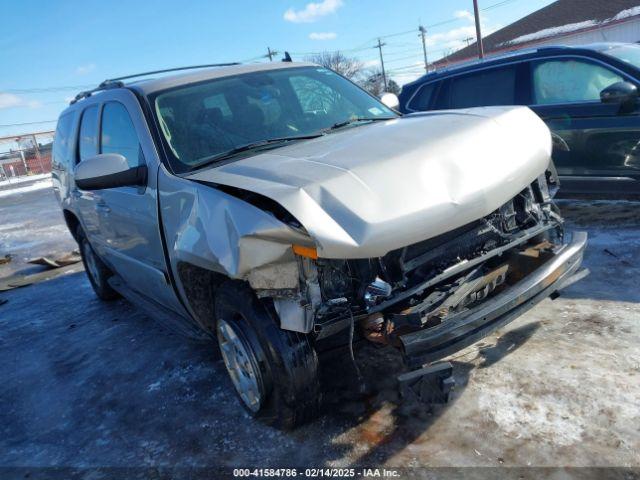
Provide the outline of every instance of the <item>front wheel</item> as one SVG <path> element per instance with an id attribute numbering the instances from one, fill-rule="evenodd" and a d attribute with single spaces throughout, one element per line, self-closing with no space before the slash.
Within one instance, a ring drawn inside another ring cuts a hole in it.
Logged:
<path id="1" fill-rule="evenodd" d="M 224 363 L 242 404 L 250 414 L 270 425 L 283 429 L 291 429 L 316 417 L 319 412 L 321 400 L 318 372 L 318 358 L 306 335 L 280 329 L 272 315 L 245 283 L 231 281 L 222 285 L 217 291 L 215 304 L 216 334 Z"/>
<path id="2" fill-rule="evenodd" d="M 113 274 L 105 264 L 100 259 L 95 253 L 82 229 L 78 226 L 77 237 L 81 256 L 84 267 L 93 289 L 97 296 L 102 300 L 112 300 L 121 296 L 109 285 L 108 280 Z"/>

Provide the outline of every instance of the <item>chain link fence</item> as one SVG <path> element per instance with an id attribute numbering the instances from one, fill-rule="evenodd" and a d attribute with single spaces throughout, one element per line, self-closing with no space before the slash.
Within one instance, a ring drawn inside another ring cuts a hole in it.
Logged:
<path id="1" fill-rule="evenodd" d="M 46 131 L 6 137 L 0 137 L 0 186 L 36 175 L 45 175 L 51 173 L 51 159 L 52 147 L 54 135 L 54 131 Z"/>

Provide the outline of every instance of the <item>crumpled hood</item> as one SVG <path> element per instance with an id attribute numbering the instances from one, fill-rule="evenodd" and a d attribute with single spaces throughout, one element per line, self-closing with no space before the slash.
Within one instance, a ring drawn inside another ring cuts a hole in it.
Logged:
<path id="1" fill-rule="evenodd" d="M 447 232 L 491 213 L 521 191 L 546 169 L 550 161 L 551 141 L 549 131 L 543 122 L 526 107 L 484 107 L 463 110 L 431 112 L 351 128 L 195 173 L 187 177 L 193 180 L 231 186 L 255 192 L 275 200 L 299 220 L 317 244 L 319 256 L 327 258 L 366 258 L 382 256 L 392 250 Z"/>

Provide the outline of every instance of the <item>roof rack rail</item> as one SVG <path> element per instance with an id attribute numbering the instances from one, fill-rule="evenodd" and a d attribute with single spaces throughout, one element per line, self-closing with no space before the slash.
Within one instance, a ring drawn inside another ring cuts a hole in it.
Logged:
<path id="1" fill-rule="evenodd" d="M 84 98 L 88 98 L 94 93 L 100 91 L 106 90 L 112 88 L 118 88 L 124 86 L 124 83 L 119 81 L 111 82 L 105 82 L 107 81 L 101 83 L 98 87 L 90 90 L 82 91 L 75 96 L 69 103 L 71 105 Z"/>
<path id="2" fill-rule="evenodd" d="M 125 85 L 124 84 L 123 80 L 144 76 L 161 73 L 213 67 L 220 67 L 240 65 L 240 62 L 230 62 L 226 63 L 207 64 L 173 68 L 139 73 L 105 80 L 99 84 L 96 88 L 89 90 L 80 92 L 69 104 L 73 104 L 82 99 L 90 96 L 94 93 L 112 88 L 119 88 Z"/>
<path id="3" fill-rule="evenodd" d="M 137 77 L 145 76 L 159 73 L 163 73 L 186 70 L 195 69 L 214 67 L 221 67 L 239 65 L 241 62 L 230 62 L 226 63 L 207 64 L 172 68 L 146 72 L 124 76 L 106 80 L 99 85 L 107 84 L 111 82 L 120 81 Z"/>

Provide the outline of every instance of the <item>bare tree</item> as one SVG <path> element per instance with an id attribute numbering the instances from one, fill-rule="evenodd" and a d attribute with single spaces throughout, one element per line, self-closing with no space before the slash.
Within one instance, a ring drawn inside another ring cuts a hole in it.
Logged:
<path id="1" fill-rule="evenodd" d="M 373 95 L 379 97 L 384 93 L 389 92 L 392 93 L 399 94 L 400 88 L 398 84 L 392 79 L 388 79 L 388 86 L 386 92 L 385 92 L 384 83 L 381 70 L 371 70 L 363 80 L 359 82 L 360 86 Z"/>
<path id="2" fill-rule="evenodd" d="M 334 71 L 342 75 L 351 80 L 356 81 L 362 74 L 364 69 L 364 65 L 361 61 L 354 57 L 349 57 L 338 51 L 333 52 L 324 52 L 306 57 L 305 60 L 314 63 L 321 65 Z"/>

